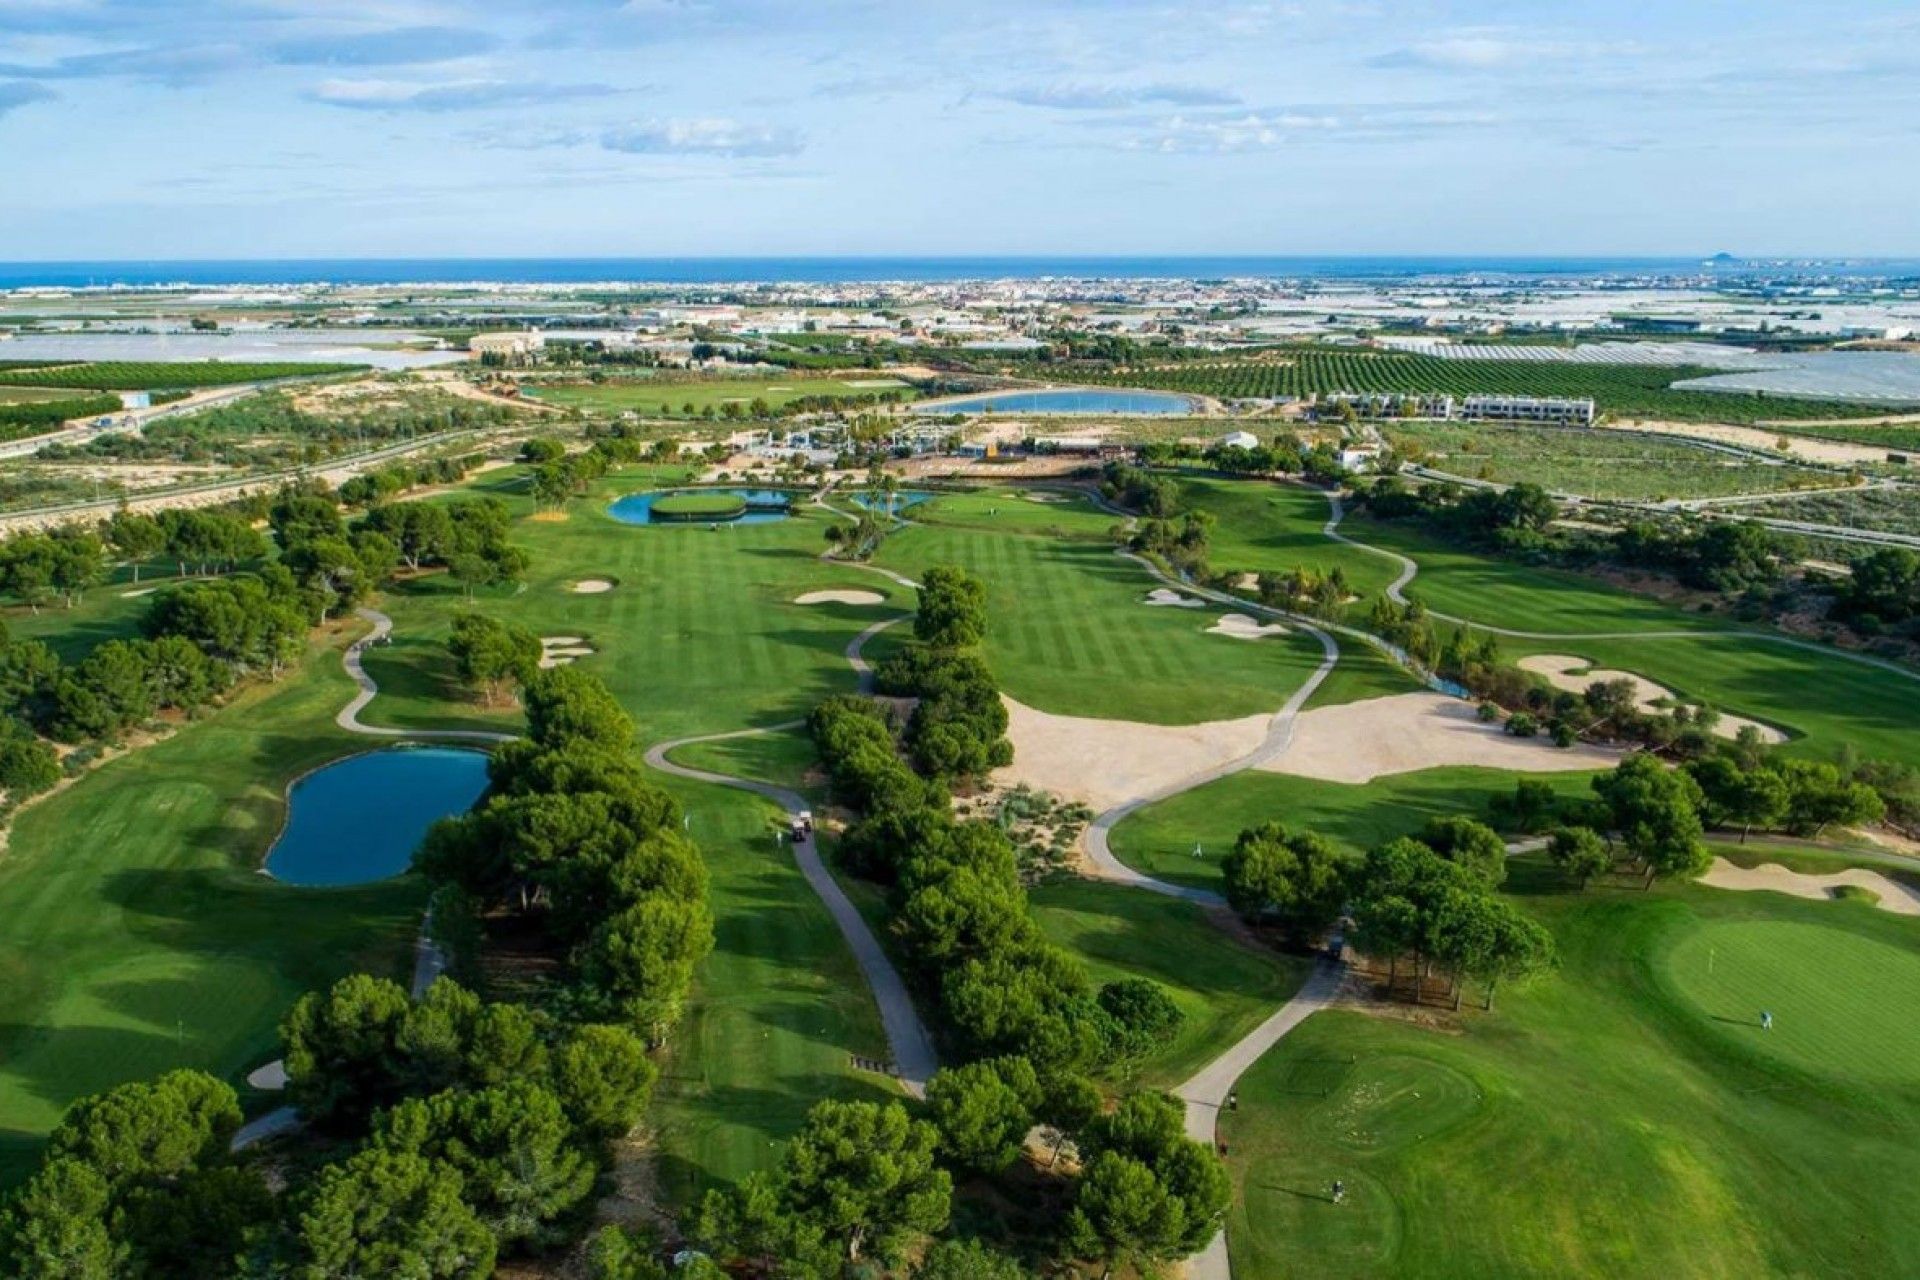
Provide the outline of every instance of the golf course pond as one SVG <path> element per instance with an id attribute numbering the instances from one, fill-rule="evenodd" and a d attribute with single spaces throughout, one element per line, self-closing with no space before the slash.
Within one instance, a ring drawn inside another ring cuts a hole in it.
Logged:
<path id="1" fill-rule="evenodd" d="M 397 876 L 408 869 L 415 848 L 435 821 L 467 811 L 488 786 L 486 752 L 449 747 L 399 747 L 372 751 L 342 759 L 305 775 L 291 787 L 286 825 L 267 853 L 265 871 L 284 883 L 308 888 L 360 884 Z"/>
<path id="2" fill-rule="evenodd" d="M 618 522 L 637 525 L 726 523 L 731 524 L 767 523 L 788 517 L 793 496 L 784 490 L 699 488 L 650 491 L 625 495 L 612 503 L 607 511 Z"/>
<path id="3" fill-rule="evenodd" d="M 1039 414 L 1078 414 L 1165 415 L 1194 413 L 1197 406 L 1193 398 L 1179 393 L 1130 389 L 1064 389 L 995 393 L 939 402 L 923 407 L 929 413 L 982 414 L 1006 413 Z"/>
<path id="4" fill-rule="evenodd" d="M 917 490 L 896 490 L 889 492 L 863 492 L 852 495 L 853 502 L 860 507 L 890 515 L 896 515 L 910 507 L 931 499 L 937 495 L 929 491 Z"/>

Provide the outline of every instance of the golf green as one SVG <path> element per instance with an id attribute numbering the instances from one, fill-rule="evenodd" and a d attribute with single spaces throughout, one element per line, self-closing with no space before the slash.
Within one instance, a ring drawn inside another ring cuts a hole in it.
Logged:
<path id="1" fill-rule="evenodd" d="M 1914 1014 L 1920 1007 L 1920 954 L 1829 926 L 1761 920 L 1717 921 L 1685 935 L 1660 958 L 1660 969 L 1678 995 L 1715 1024 L 1717 1031 L 1739 1049 L 1813 1074 L 1904 1084 L 1920 1082 L 1920 1054 L 1915 1053 Z M 1762 1027 L 1762 1011 L 1773 1014 L 1772 1029 Z"/>

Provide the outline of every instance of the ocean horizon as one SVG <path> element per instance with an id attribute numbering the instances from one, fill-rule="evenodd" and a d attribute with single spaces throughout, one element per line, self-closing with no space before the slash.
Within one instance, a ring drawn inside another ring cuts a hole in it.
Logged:
<path id="1" fill-rule="evenodd" d="M 1388 280 L 1473 276 L 1521 279 L 1675 276 L 1710 272 L 1729 275 L 1920 276 L 1920 259 L 1511 256 L 1286 256 L 970 256 L 948 256 L 526 257 L 82 260 L 0 263 L 0 289 L 249 285 L 552 284 L 638 284 L 857 283 L 1069 278 L 1146 279 L 1226 279 L 1230 278 Z"/>

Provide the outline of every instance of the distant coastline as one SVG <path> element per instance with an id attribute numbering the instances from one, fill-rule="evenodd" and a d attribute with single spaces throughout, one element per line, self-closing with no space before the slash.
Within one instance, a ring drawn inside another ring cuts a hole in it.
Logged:
<path id="1" fill-rule="evenodd" d="M 922 282 L 1042 278 L 1193 279 L 1234 278 L 1392 280 L 1475 277 L 1519 279 L 1685 276 L 1920 276 L 1920 260 L 1856 258 L 1755 259 L 1479 256 L 981 256 L 549 258 L 360 258 L 0 262 L 0 289 L 106 287 L 441 284 L 472 283 L 577 285 Z"/>

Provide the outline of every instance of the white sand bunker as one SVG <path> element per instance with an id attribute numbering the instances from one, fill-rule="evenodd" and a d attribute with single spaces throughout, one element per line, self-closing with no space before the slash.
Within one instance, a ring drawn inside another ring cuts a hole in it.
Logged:
<path id="1" fill-rule="evenodd" d="M 1025 496 L 1026 500 L 1038 503 L 1064 503 L 1072 500 L 1068 495 L 1046 490 L 1029 491 Z"/>
<path id="2" fill-rule="evenodd" d="M 590 656 L 596 651 L 587 644 L 584 637 L 572 636 L 541 637 L 542 653 L 537 665 L 542 669 L 549 669 L 570 664 L 579 658 Z"/>
<path id="3" fill-rule="evenodd" d="M 569 589 L 573 594 L 601 594 L 613 590 L 616 584 L 612 580 L 597 578 L 590 578 L 581 580 L 572 584 Z"/>
<path id="4" fill-rule="evenodd" d="M 284 1060 L 275 1060 L 258 1067 L 246 1077 L 246 1084 L 255 1089 L 265 1091 L 280 1091 L 285 1089 L 289 1081 Z"/>
<path id="5" fill-rule="evenodd" d="M 1206 602 L 1201 599 L 1185 596 L 1178 592 L 1167 588 L 1157 588 L 1148 593 L 1144 603 L 1150 606 L 1163 607 L 1196 608 L 1204 608 Z"/>
<path id="6" fill-rule="evenodd" d="M 1590 669 L 1589 660 L 1577 656 L 1558 654 L 1540 654 L 1521 658 L 1517 665 L 1523 670 L 1544 676 L 1555 688 L 1578 693 L 1583 692 L 1590 684 L 1624 679 L 1633 683 L 1636 706 L 1643 711 L 1660 711 L 1663 703 L 1680 701 L 1669 689 L 1632 672 L 1609 669 Z M 1751 726 L 1758 732 L 1762 741 L 1775 744 L 1787 741 L 1786 734 L 1772 727 L 1750 719 L 1722 712 L 1713 728 L 1714 735 L 1732 740 L 1742 727 Z"/>
<path id="7" fill-rule="evenodd" d="M 139 588 L 125 591 L 120 593 L 121 598 L 136 598 L 145 596 L 153 593 L 158 588 L 153 586 Z"/>
<path id="8" fill-rule="evenodd" d="M 793 603 L 801 605 L 828 604 L 872 605 L 885 603 L 885 596 L 872 591 L 854 589 L 815 590 L 795 597 Z"/>
<path id="9" fill-rule="evenodd" d="M 994 772 L 992 779 L 999 786 L 1028 785 L 1101 810 L 1150 794 L 1250 753 L 1263 741 L 1272 715 L 1263 713 L 1237 719 L 1178 726 L 1056 715 L 1039 711 L 1002 696 L 1009 713 L 1009 737 L 1015 748 L 1015 764 Z"/>
<path id="10" fill-rule="evenodd" d="M 1920 916 L 1920 892 L 1879 872 L 1858 868 L 1851 868 L 1828 874 L 1799 873 L 1775 862 L 1752 868 L 1741 867 L 1717 856 L 1710 869 L 1700 880 L 1704 884 L 1730 890 L 1768 890 L 1806 899 L 1827 900 L 1835 897 L 1835 890 L 1842 886 L 1853 886 L 1877 894 L 1879 908 L 1898 915 Z"/>
<path id="11" fill-rule="evenodd" d="M 1245 614 L 1231 613 L 1221 615 L 1214 624 L 1206 629 L 1208 634 L 1218 634 L 1245 640 L 1256 640 L 1269 636 L 1288 634 L 1290 629 L 1285 625 L 1278 623 L 1262 623 Z"/>
<path id="12" fill-rule="evenodd" d="M 1604 769 L 1617 762 L 1619 753 L 1581 743 L 1570 749 L 1557 749 L 1545 737 L 1525 739 L 1506 734 L 1500 726 L 1480 722 L 1473 704 L 1431 692 L 1416 692 L 1306 710 L 1296 720 L 1292 741 L 1283 753 L 1259 766 L 1262 770 L 1357 785 L 1378 777 L 1445 766 L 1475 766 L 1519 772 L 1550 772 Z"/>

